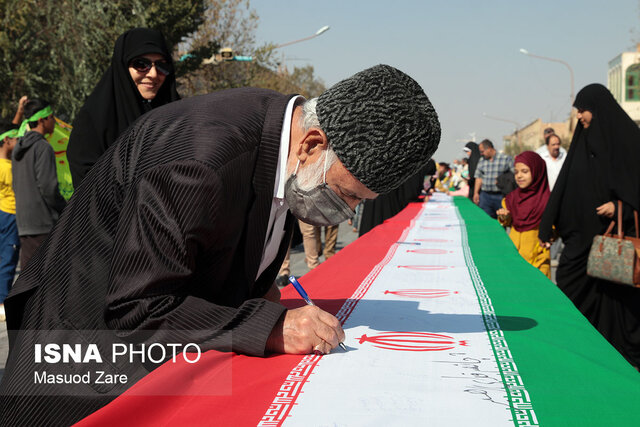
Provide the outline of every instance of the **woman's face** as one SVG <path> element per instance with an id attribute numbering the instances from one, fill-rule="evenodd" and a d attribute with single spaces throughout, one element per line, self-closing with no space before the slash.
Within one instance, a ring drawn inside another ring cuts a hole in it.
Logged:
<path id="1" fill-rule="evenodd" d="M 525 164 L 520 162 L 516 162 L 514 166 L 516 183 L 518 187 L 522 189 L 527 188 L 531 184 L 533 179 L 530 168 Z"/>
<path id="2" fill-rule="evenodd" d="M 131 62 L 128 68 L 132 79 L 139 91 L 142 97 L 147 100 L 153 100 L 167 77 L 163 72 L 160 72 L 155 64 L 157 62 L 161 63 L 166 61 L 163 55 L 156 53 L 143 54 L 139 58 L 145 58 L 152 63 L 150 68 L 146 71 L 134 68 L 132 65 L 135 59 Z"/>
<path id="3" fill-rule="evenodd" d="M 578 119 L 582 124 L 584 128 L 588 128 L 591 122 L 593 117 L 592 113 L 588 110 L 586 110 L 578 108 L 577 111 L 577 117 Z"/>

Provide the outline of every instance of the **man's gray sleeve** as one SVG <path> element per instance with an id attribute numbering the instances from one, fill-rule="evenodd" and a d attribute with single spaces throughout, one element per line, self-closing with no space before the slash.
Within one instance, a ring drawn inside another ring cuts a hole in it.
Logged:
<path id="1" fill-rule="evenodd" d="M 33 148 L 36 150 L 35 161 L 35 176 L 39 191 L 47 205 L 52 209 L 60 213 L 64 207 L 65 202 L 59 191 L 56 167 L 55 162 L 55 154 L 52 147 L 46 142 L 41 144 L 35 144 Z"/>

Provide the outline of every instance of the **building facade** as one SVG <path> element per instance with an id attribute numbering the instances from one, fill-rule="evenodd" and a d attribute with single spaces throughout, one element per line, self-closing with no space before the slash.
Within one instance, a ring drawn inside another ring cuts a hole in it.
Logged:
<path id="1" fill-rule="evenodd" d="M 536 149 L 545 144 L 543 133 L 546 128 L 551 127 L 560 138 L 562 142 L 563 147 L 568 148 L 570 144 L 572 135 L 572 131 L 575 127 L 575 118 L 573 124 L 574 126 L 570 126 L 570 119 L 563 122 L 544 122 L 539 118 L 517 130 L 518 131 L 503 137 L 505 144 L 504 152 L 510 155 L 515 155 L 527 150 L 535 151 Z"/>
<path id="2" fill-rule="evenodd" d="M 636 123 L 640 125 L 640 43 L 636 52 L 623 52 L 609 62 L 607 81 L 608 88 L 618 102 L 627 113 Z"/>

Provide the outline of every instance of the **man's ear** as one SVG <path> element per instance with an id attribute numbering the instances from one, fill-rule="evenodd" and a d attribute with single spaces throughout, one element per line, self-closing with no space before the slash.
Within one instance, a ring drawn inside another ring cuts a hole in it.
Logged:
<path id="1" fill-rule="evenodd" d="M 302 164 L 309 158 L 314 158 L 319 153 L 328 148 L 328 139 L 325 133 L 320 128 L 312 127 L 304 133 L 295 153 Z"/>

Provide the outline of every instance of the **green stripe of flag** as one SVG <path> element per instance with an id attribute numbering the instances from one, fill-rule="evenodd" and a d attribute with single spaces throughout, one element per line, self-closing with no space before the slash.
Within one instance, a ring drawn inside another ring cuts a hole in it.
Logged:
<path id="1" fill-rule="evenodd" d="M 640 375 L 598 332 L 582 315 L 559 289 L 539 271 L 522 259 L 501 226 L 466 198 L 456 197 L 455 203 L 466 224 L 469 244 L 474 261 L 493 305 L 497 319 L 533 404 L 540 426 L 585 426 L 626 425 L 640 426 L 640 411 L 637 403 L 640 390 Z"/>

